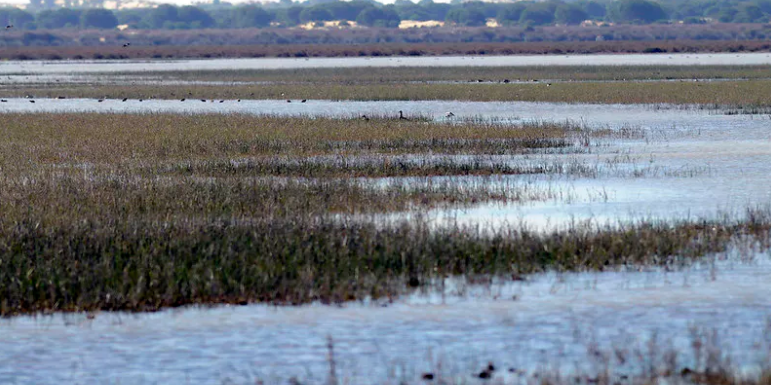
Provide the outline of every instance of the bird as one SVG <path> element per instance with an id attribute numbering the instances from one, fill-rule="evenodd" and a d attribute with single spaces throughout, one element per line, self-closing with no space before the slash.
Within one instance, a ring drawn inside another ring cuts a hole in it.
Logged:
<path id="1" fill-rule="evenodd" d="M 67 97 L 63 96 L 57 96 L 57 99 L 64 99 Z"/>
<path id="2" fill-rule="evenodd" d="M 241 99 L 237 99 L 237 102 L 241 102 Z"/>
<path id="3" fill-rule="evenodd" d="M 287 103 L 291 103 L 291 100 L 286 100 Z"/>
<path id="4" fill-rule="evenodd" d="M 369 118 L 365 115 L 361 115 L 361 119 L 366 120 L 364 121 L 368 121 L 371 119 Z"/>
<path id="5" fill-rule="evenodd" d="M 503 82 L 504 83 L 508 84 L 510 81 L 509 79 L 504 79 Z"/>
<path id="6" fill-rule="evenodd" d="M 142 99 L 138 99 L 139 102 L 142 102 L 144 100 Z"/>
<path id="7" fill-rule="evenodd" d="M 456 115 L 452 112 L 447 112 L 446 115 L 447 118 L 453 117 Z"/>
<path id="8" fill-rule="evenodd" d="M 183 98 L 179 101 L 183 102 L 187 99 L 185 98 Z"/>
<path id="9" fill-rule="evenodd" d="M 483 379 L 488 379 L 492 377 L 494 370 L 495 372 L 495 367 L 492 362 L 489 362 L 486 368 L 478 374 L 478 378 Z"/>
<path id="10" fill-rule="evenodd" d="M 201 102 L 206 102 L 206 100 L 205 99 L 201 99 L 200 98 Z"/>
<path id="11" fill-rule="evenodd" d="M 546 86 L 549 87 L 553 84 L 550 83 L 547 83 Z"/>
<path id="12" fill-rule="evenodd" d="M 302 98 L 301 103 L 306 103 L 307 101 L 307 99 L 303 99 Z"/>
<path id="13" fill-rule="evenodd" d="M 224 103 L 224 100 L 220 100 L 219 103 Z"/>
<path id="14" fill-rule="evenodd" d="M 6 29 L 7 30 L 13 28 L 13 26 L 14 25 L 10 24 L 5 27 Z"/>
<path id="15" fill-rule="evenodd" d="M 399 114 L 399 119 L 402 120 L 406 120 L 408 121 L 411 120 L 403 116 L 403 113 L 400 109 Z"/>
<path id="16" fill-rule="evenodd" d="M 35 103 L 35 100 L 29 100 L 30 103 Z"/>
<path id="17" fill-rule="evenodd" d="M 104 101 L 104 99 L 98 99 L 99 104 L 100 103 Z"/>
<path id="18" fill-rule="evenodd" d="M 125 47 L 129 47 L 130 46 L 130 42 L 126 42 L 128 43 L 124 43 L 123 45 L 124 49 Z"/>
<path id="19" fill-rule="evenodd" d="M 128 99 L 129 98 L 124 98 L 123 97 L 122 102 L 126 102 Z"/>
<path id="20" fill-rule="evenodd" d="M 0 102 L 6 103 L 8 101 L 5 99 L 0 99 Z"/>

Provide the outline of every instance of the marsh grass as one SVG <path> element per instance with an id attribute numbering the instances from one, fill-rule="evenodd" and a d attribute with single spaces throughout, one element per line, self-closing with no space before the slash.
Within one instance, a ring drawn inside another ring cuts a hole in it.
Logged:
<path id="1" fill-rule="evenodd" d="M 314 84 L 222 85 L 129 85 L 123 86 L 107 85 L 37 86 L 6 87 L 0 93 L 4 97 L 19 97 L 28 95 L 51 98 L 59 96 L 86 98 L 136 99 L 141 98 L 175 99 L 188 94 L 195 98 L 236 100 L 241 99 L 291 99 L 358 100 L 381 101 L 416 100 L 505 101 L 520 101 L 609 104 L 669 104 L 714 106 L 718 108 L 735 108 L 739 106 L 765 107 L 771 105 L 771 95 L 766 91 L 771 85 L 771 80 L 753 80 L 741 81 L 731 80 L 716 82 L 678 81 L 646 82 L 539 82 L 528 84 L 497 84 L 481 83 L 448 84 L 436 83 L 428 84 L 406 83 L 382 84 Z"/>
<path id="2" fill-rule="evenodd" d="M 771 77 L 771 66 L 766 65 L 724 66 L 630 66 L 626 65 L 610 66 L 536 66 L 500 67 L 490 66 L 482 67 L 470 65 L 450 67 L 407 67 L 329 68 L 277 69 L 196 71 L 147 72 L 131 73 L 132 77 L 144 78 L 149 77 L 161 80 L 240 82 L 318 83 L 342 84 L 375 83 L 430 82 L 445 81 L 474 82 L 528 81 L 612 81 L 696 79 L 767 79 Z M 115 76 L 109 73 L 99 73 L 92 76 L 105 77 Z"/>
<path id="3" fill-rule="evenodd" d="M 374 299 L 399 295 L 409 288 L 407 283 L 427 284 L 432 278 L 447 275 L 529 273 L 549 268 L 560 270 L 598 270 L 620 264 L 673 264 L 722 250 L 732 237 L 739 235 L 767 236 L 771 224 L 766 213 L 755 213 L 755 220 L 666 224 L 643 223 L 618 229 L 577 227 L 547 235 L 512 227 L 486 232 L 474 228 L 450 227 L 431 230 L 421 218 L 389 225 L 305 217 L 300 215 L 262 220 L 217 219 L 200 212 L 197 220 L 148 220 L 136 209 L 126 206 L 128 220 L 117 217 L 70 217 L 58 226 L 46 226 L 46 218 L 33 215 L 5 216 L 0 227 L 0 259 L 4 268 L 0 272 L 0 315 L 39 311 L 126 310 L 149 310 L 194 303 L 245 303 L 257 301 L 290 304 L 316 300 L 336 302 L 370 297 Z"/>
<path id="4" fill-rule="evenodd" d="M 591 131 L 572 124 L 538 122 L 514 126 L 490 123 L 468 123 L 405 121 L 396 119 L 374 118 L 370 120 L 303 117 L 258 116 L 247 114 L 142 114 L 44 113 L 40 114 L 8 113 L 4 115 L 0 133 L 5 138 L 0 144 L 0 158 L 7 167 L 15 164 L 10 160 L 60 164 L 142 162 L 148 163 L 169 160 L 193 160 L 286 155 L 357 154 L 378 153 L 385 154 L 456 153 L 471 154 L 516 154 L 540 149 L 572 146 L 572 136 L 607 137 L 614 134 L 606 130 Z"/>
<path id="5" fill-rule="evenodd" d="M 477 185 L 457 181 L 409 183 L 387 182 L 351 176 L 465 174 L 477 155 L 466 163 L 422 163 L 419 155 L 411 172 L 401 173 L 411 162 L 394 165 L 395 153 L 415 157 L 416 149 L 489 152 L 499 139 L 511 154 L 539 147 L 569 145 L 575 135 L 607 137 L 608 131 L 585 131 L 573 126 L 542 123 L 512 127 L 466 123 L 453 124 L 377 119 L 366 122 L 357 119 L 295 118 L 244 115 L 102 114 L 5 114 L 0 134 L 0 264 L 0 314 L 108 309 L 142 311 L 192 304 L 268 302 L 278 304 L 294 304 L 317 300 L 327 302 L 396 296 L 446 275 L 524 273 L 546 270 L 599 270 L 618 264 L 654 264 L 683 262 L 724 248 L 730 239 L 743 235 L 766 239 L 771 222 L 765 210 L 751 211 L 749 219 L 667 223 L 647 222 L 599 228 L 580 225 L 547 235 L 514 225 L 491 230 L 453 225 L 437 228 L 423 214 L 427 208 L 462 207 L 482 202 L 514 202 L 550 199 L 563 192 L 543 191 L 527 185 L 499 183 L 493 176 L 476 180 Z M 504 173 L 497 165 L 480 162 L 477 167 L 492 175 Z M 406 212 L 412 215 L 383 218 L 382 212 Z M 277 172 L 269 167 L 286 167 L 294 161 L 293 172 Z M 334 161 L 311 162 L 322 153 Z M 370 151 L 375 163 L 359 162 Z M 555 172 L 538 168 L 548 163 L 534 163 L 537 172 Z M 351 159 L 348 166 L 334 159 Z M 415 146 L 420 140 L 433 144 Z M 341 148 L 357 156 L 341 154 Z"/>

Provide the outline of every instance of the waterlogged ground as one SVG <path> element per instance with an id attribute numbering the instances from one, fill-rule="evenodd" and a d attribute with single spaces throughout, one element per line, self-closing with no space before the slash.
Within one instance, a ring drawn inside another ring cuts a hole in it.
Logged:
<path id="1" fill-rule="evenodd" d="M 8 61 L 0 63 L 0 74 L 39 73 L 139 72 L 148 71 L 214 70 L 253 69 L 322 68 L 373 67 L 421 66 L 531 66 L 568 65 L 582 66 L 589 65 L 753 65 L 771 64 L 771 55 L 767 53 L 711 53 L 709 54 L 616 54 L 594 55 L 538 55 L 492 56 L 473 57 L 469 56 L 425 57 L 391 57 L 307 58 L 212 59 L 200 60 L 162 60 L 38 61 Z"/>
<path id="2" fill-rule="evenodd" d="M 608 358 L 614 377 L 639 375 L 649 363 L 647 358 L 652 345 L 660 354 L 673 349 L 680 351 L 676 368 L 697 368 L 691 345 L 697 336 L 724 353 L 744 373 L 756 372 L 771 349 L 769 338 L 771 264 L 768 254 L 736 249 L 723 259 L 679 271 L 660 270 L 536 275 L 513 283 L 471 286 L 449 280 L 444 295 L 419 293 L 394 303 L 353 303 L 342 306 L 312 305 L 296 307 L 250 306 L 182 309 L 142 315 L 100 313 L 90 320 L 85 315 L 21 317 L 0 321 L 0 383 L 256 383 L 286 383 L 294 377 L 307 384 L 325 384 L 329 375 L 327 338 L 332 336 L 337 376 L 342 383 L 363 384 L 421 383 L 421 374 L 430 372 L 456 383 L 483 383 L 475 377 L 490 360 L 498 367 L 494 377 L 511 384 L 533 379 L 527 369 L 594 375 L 605 367 L 603 356 Z M 624 364 L 618 360 L 618 351 L 626 358 Z M 740 260 L 754 254 L 754 261 Z M 714 331 L 719 339 L 709 340 Z M 663 366 L 658 357 L 653 365 Z"/>
<path id="3" fill-rule="evenodd" d="M 592 220 L 599 223 L 614 222 L 618 219 L 675 219 L 713 217 L 725 214 L 741 215 L 745 208 L 769 205 L 771 199 L 771 133 L 768 129 L 771 119 L 768 115 L 730 115 L 721 110 L 703 109 L 693 106 L 647 105 L 613 105 L 513 102 L 405 101 L 378 102 L 310 100 L 305 103 L 267 100 L 218 101 L 180 100 L 106 100 L 102 102 L 89 99 L 37 99 L 32 103 L 26 99 L 8 99 L 7 103 L 0 103 L 0 111 L 85 111 L 108 112 L 246 113 L 297 116 L 303 115 L 336 117 L 377 116 L 397 116 L 399 110 L 412 117 L 429 117 L 437 121 L 459 121 L 473 119 L 511 124 L 539 121 L 571 122 L 590 129 L 608 129 L 619 134 L 606 139 L 594 139 L 588 146 L 566 154 L 560 148 L 553 153 L 491 158 L 521 165 L 554 164 L 564 165 L 565 174 L 501 177 L 501 183 L 528 184 L 536 190 L 553 191 L 556 198 L 506 205 L 496 203 L 463 210 L 433 212 L 440 224 L 448 221 L 486 225 L 520 223 L 536 228 L 558 227 L 576 220 Z M 445 113 L 452 111 L 455 116 L 448 118 Z M 452 157 L 461 163 L 464 157 Z M 471 184 L 476 177 L 466 177 Z"/>
<path id="4" fill-rule="evenodd" d="M 771 351 L 771 255 L 737 241 L 738 246 L 699 265 L 677 271 L 653 269 L 594 273 L 546 274 L 479 285 L 450 279 L 442 292 L 417 293 L 390 303 L 350 303 L 341 307 L 316 304 L 297 307 L 248 306 L 176 309 L 150 314 L 99 313 L 92 319 L 83 314 L 0 319 L 0 383 L 238 383 L 291 383 L 326 384 L 329 378 L 328 336 L 334 343 L 335 370 L 340 383 L 361 384 L 422 383 L 421 376 L 430 372 L 453 383 L 483 383 L 476 376 L 490 361 L 495 364 L 494 378 L 506 383 L 538 382 L 531 377 L 533 370 L 596 375 L 608 360 L 615 379 L 639 374 L 652 363 L 646 358 L 675 349 L 679 354 L 677 368 L 697 368 L 691 343 L 716 333 L 718 338 L 709 342 L 726 355 L 741 372 L 755 373 Z M 506 158 L 512 164 L 539 164 L 544 160 L 565 165 L 562 173 L 492 178 L 452 177 L 469 184 L 485 182 L 530 185 L 533 191 L 550 191 L 550 198 L 509 205 L 493 204 L 452 211 L 432 211 L 439 226 L 451 221 L 488 226 L 511 222 L 542 229 L 560 227 L 572 221 L 617 222 L 647 218 L 670 219 L 715 217 L 727 213 L 739 218 L 746 208 L 771 204 L 771 119 L 766 115 L 727 115 L 725 111 L 673 106 L 427 101 L 373 102 L 226 100 L 214 101 L 45 99 L 9 99 L 0 105 L 0 111 L 79 111 L 118 112 L 241 113 L 346 117 L 368 115 L 427 117 L 440 121 L 470 118 L 507 124 L 531 121 L 569 121 L 591 129 L 609 129 L 617 135 L 592 139 L 575 147 Z M 769 54 L 713 54 L 709 55 L 607 55 L 555 57 L 474 58 L 280 59 L 150 62 L 48 63 L 0 63 L 2 73 L 49 73 L 162 70 L 236 68 L 278 68 L 349 65 L 486 65 L 611 64 L 770 64 Z"/>
<path id="5" fill-rule="evenodd" d="M 474 118 L 515 123 L 520 120 L 563 122 L 567 120 L 598 128 L 613 127 L 687 128 L 708 129 L 715 123 L 723 126 L 745 121 L 769 119 L 766 114 L 748 117 L 728 115 L 724 111 L 715 109 L 701 109 L 695 106 L 653 105 L 637 105 L 619 104 L 613 105 L 570 103 L 435 101 L 350 101 L 308 100 L 304 103 L 300 100 L 232 100 L 194 99 L 178 100 L 156 99 L 131 99 L 124 101 L 115 99 L 76 99 L 8 98 L 0 104 L 0 112 L 81 112 L 136 113 L 162 112 L 173 113 L 234 113 L 267 114 L 283 116 L 319 116 L 349 118 L 364 115 L 398 117 L 398 111 L 402 110 L 406 117 L 430 117 L 437 120 L 458 120 Z M 446 119 L 448 111 L 454 114 L 453 119 Z"/>
<path id="6" fill-rule="evenodd" d="M 621 155 L 603 153 L 576 155 L 575 159 L 596 169 L 596 175 L 583 175 L 502 177 L 501 181 L 527 183 L 536 190 L 553 191 L 565 191 L 567 199 L 537 200 L 515 205 L 490 204 L 449 212 L 435 212 L 441 224 L 446 221 L 493 226 L 509 223 L 521 223 L 531 228 L 546 229 L 560 228 L 574 221 L 590 220 L 598 224 L 616 224 L 619 220 L 719 218 L 724 215 L 740 219 L 747 207 L 767 207 L 771 199 L 771 141 L 767 138 L 750 139 L 746 136 L 736 135 L 742 138 L 714 140 L 725 133 L 703 131 L 700 137 L 680 140 L 673 139 L 657 143 L 631 143 Z M 749 131 L 739 131 L 749 135 Z"/>

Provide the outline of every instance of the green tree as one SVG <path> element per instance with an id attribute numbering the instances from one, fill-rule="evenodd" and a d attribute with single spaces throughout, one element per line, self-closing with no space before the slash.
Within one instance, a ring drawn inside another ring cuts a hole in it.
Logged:
<path id="1" fill-rule="evenodd" d="M 432 0 L 421 0 L 418 4 L 425 10 L 427 19 L 425 20 L 445 20 L 447 14 L 452 7 L 450 4 L 442 3 L 436 3 Z"/>
<path id="2" fill-rule="evenodd" d="M 719 12 L 717 13 L 717 17 L 719 21 L 725 23 L 729 23 L 734 22 L 734 19 L 739 12 L 736 8 L 731 7 L 727 7 L 725 8 L 721 8 Z"/>
<path id="3" fill-rule="evenodd" d="M 86 9 L 81 15 L 80 22 L 81 28 L 113 29 L 118 25 L 118 21 L 112 11 L 105 9 Z"/>
<path id="4" fill-rule="evenodd" d="M 581 5 L 583 9 L 587 14 L 591 18 L 596 20 L 604 18 L 606 15 L 606 6 L 600 2 L 589 0 L 591 1 L 583 2 Z"/>
<path id="5" fill-rule="evenodd" d="M 0 23 L 3 23 L 2 27 L 9 25 L 13 25 L 18 28 L 28 28 L 32 26 L 34 30 L 34 16 L 20 9 L 13 7 L 8 7 L 4 8 L 0 8 Z"/>
<path id="6" fill-rule="evenodd" d="M 125 10 L 119 10 L 114 12 L 119 24 L 138 25 L 141 21 L 143 17 L 147 12 L 147 10 L 141 9 L 129 9 Z"/>
<path id="7" fill-rule="evenodd" d="M 497 22 L 502 25 L 512 25 L 518 23 L 522 13 L 526 7 L 526 5 L 520 2 L 511 4 L 507 4 L 503 5 L 496 16 Z"/>
<path id="8" fill-rule="evenodd" d="M 568 4 L 567 3 L 558 5 L 554 14 L 554 19 L 556 23 L 560 24 L 573 25 L 577 25 L 588 19 L 588 15 L 582 8 L 578 6 L 573 4 Z"/>
<path id="9" fill-rule="evenodd" d="M 281 24 L 285 26 L 294 26 L 300 23 L 300 14 L 305 8 L 301 6 L 293 6 L 291 7 L 285 8 L 278 11 L 276 17 Z"/>
<path id="10" fill-rule="evenodd" d="M 51 29 L 55 29 L 69 27 L 75 27 L 80 24 L 81 16 L 81 12 L 68 8 L 62 8 L 55 10 L 46 10 L 37 14 L 36 19 L 37 28 Z"/>
<path id="11" fill-rule="evenodd" d="M 331 13 L 334 20 L 355 20 L 358 15 L 365 9 L 375 7 L 372 3 L 361 1 L 333 1 L 335 2 L 326 3 L 315 6 L 321 8 L 328 10 Z"/>
<path id="12" fill-rule="evenodd" d="M 651 23 L 658 20 L 667 19 L 667 14 L 659 3 L 646 0 L 622 0 L 613 2 L 610 15 L 612 20 L 616 22 L 636 22 Z"/>
<path id="13" fill-rule="evenodd" d="M 737 13 L 734 18 L 734 22 L 747 23 L 764 22 L 768 20 L 764 13 L 760 7 L 754 4 L 748 3 L 744 3 L 739 5 Z"/>
<path id="14" fill-rule="evenodd" d="M 191 28 L 211 28 L 216 24 L 213 18 L 205 11 L 199 7 L 191 6 L 184 6 L 177 9 L 177 22 L 187 23 Z"/>
<path id="15" fill-rule="evenodd" d="M 463 26 L 482 26 L 486 24 L 486 19 L 484 13 L 483 13 L 477 9 L 452 8 L 446 15 L 445 22 Z"/>
<path id="16" fill-rule="evenodd" d="M 362 10 L 356 18 L 357 24 L 373 27 L 398 28 L 401 21 L 401 19 L 396 11 L 394 6 L 386 6 L 381 8 L 373 7 Z"/>
<path id="17" fill-rule="evenodd" d="M 245 5 L 236 8 L 233 10 L 235 27 L 240 28 L 247 28 L 254 27 L 261 28 L 269 26 L 272 19 L 271 14 L 261 7 L 254 5 Z"/>
<path id="18" fill-rule="evenodd" d="M 170 26 L 178 20 L 178 9 L 174 5 L 163 4 L 151 10 L 142 21 L 150 28 L 159 29 L 165 26 Z"/>
<path id="19" fill-rule="evenodd" d="M 519 22 L 520 24 L 539 25 L 545 25 L 553 23 L 554 19 L 554 8 L 551 4 L 545 3 L 535 3 L 527 6 L 527 8 L 521 14 Z"/>
<path id="20" fill-rule="evenodd" d="M 299 15 L 300 22 L 305 23 L 309 22 L 326 21 L 334 20 L 333 14 L 326 9 L 314 6 L 308 6 L 310 7 L 305 7 Z"/>

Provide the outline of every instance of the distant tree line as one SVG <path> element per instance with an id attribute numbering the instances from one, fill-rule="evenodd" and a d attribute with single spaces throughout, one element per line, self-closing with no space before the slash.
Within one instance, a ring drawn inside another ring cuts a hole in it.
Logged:
<path id="1" fill-rule="evenodd" d="M 21 29 L 54 29 L 69 28 L 92 29 L 112 29 L 122 24 L 135 29 L 171 29 L 292 27 L 302 24 L 338 20 L 344 26 L 350 22 L 371 27 L 395 28 L 404 20 L 423 21 L 436 20 L 459 26 L 483 26 L 491 19 L 504 26 L 577 25 L 587 20 L 631 24 L 671 23 L 678 21 L 692 24 L 712 22 L 735 23 L 767 23 L 771 17 L 771 0 L 675 0 L 666 4 L 651 0 L 626 0 L 522 1 L 510 3 L 470 2 L 437 3 L 432 0 L 421 0 L 416 3 L 409 0 L 396 0 L 395 4 L 383 5 L 371 0 L 336 1 L 313 0 L 300 3 L 286 0 L 262 6 L 251 4 L 238 6 L 216 0 L 213 4 L 190 6 L 161 5 L 155 8 L 130 9 L 113 11 L 100 8 L 35 8 L 37 13 L 14 8 L 0 8 L 0 21 Z M 34 0 L 38 6 L 43 3 Z"/>

